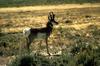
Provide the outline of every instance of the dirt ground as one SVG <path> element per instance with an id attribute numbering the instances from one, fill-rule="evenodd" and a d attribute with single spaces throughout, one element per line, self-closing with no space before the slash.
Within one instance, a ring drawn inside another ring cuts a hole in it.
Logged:
<path id="1" fill-rule="evenodd" d="M 0 60 L 0 66 L 7 66 L 5 65 L 9 62 L 9 58 L 7 57 L 2 57 L 1 55 Z"/>

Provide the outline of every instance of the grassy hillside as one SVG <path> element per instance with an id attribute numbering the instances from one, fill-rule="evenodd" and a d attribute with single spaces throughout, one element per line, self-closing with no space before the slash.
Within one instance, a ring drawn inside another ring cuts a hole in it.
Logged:
<path id="1" fill-rule="evenodd" d="M 16 7 L 20 6 L 24 6 L 35 5 L 46 5 L 49 4 L 47 5 L 55 4 L 59 4 L 72 3 L 96 3 L 100 2 L 100 0 L 0 0 L 0 7 L 11 7 L 18 6 Z"/>

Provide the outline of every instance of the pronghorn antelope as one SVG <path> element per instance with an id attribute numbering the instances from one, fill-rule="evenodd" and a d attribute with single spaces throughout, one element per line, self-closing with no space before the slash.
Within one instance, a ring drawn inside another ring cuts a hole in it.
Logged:
<path id="1" fill-rule="evenodd" d="M 52 33 L 53 25 L 53 24 L 57 24 L 59 23 L 55 21 L 55 14 L 53 12 L 49 12 L 48 17 L 48 21 L 46 25 L 46 27 L 42 28 L 27 28 L 23 30 L 23 34 L 25 35 L 27 42 L 27 49 L 29 52 L 30 45 L 34 39 L 42 38 L 43 39 L 44 38 L 46 42 L 46 47 L 48 55 L 50 55 L 48 47 L 48 39 L 51 33 Z"/>

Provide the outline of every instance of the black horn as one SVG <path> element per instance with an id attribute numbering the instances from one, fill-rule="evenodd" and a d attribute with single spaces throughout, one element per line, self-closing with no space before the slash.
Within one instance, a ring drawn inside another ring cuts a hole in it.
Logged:
<path id="1" fill-rule="evenodd" d="M 55 16 L 56 15 L 52 12 L 49 12 L 48 19 L 49 20 L 54 20 Z"/>

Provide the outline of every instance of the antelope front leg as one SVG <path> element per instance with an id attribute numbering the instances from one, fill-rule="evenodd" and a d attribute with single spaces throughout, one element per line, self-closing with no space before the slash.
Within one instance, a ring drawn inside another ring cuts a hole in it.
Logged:
<path id="1" fill-rule="evenodd" d="M 30 52 L 30 51 L 31 39 L 27 38 L 26 37 L 27 42 L 26 47 L 28 52 Z"/>
<path id="2" fill-rule="evenodd" d="M 46 44 L 47 54 L 50 56 L 48 44 L 48 37 L 46 37 Z"/>
<path id="3" fill-rule="evenodd" d="M 26 40 L 27 41 L 26 44 L 27 42 L 26 46 L 28 52 L 29 50 L 29 39 L 27 37 Z"/>

